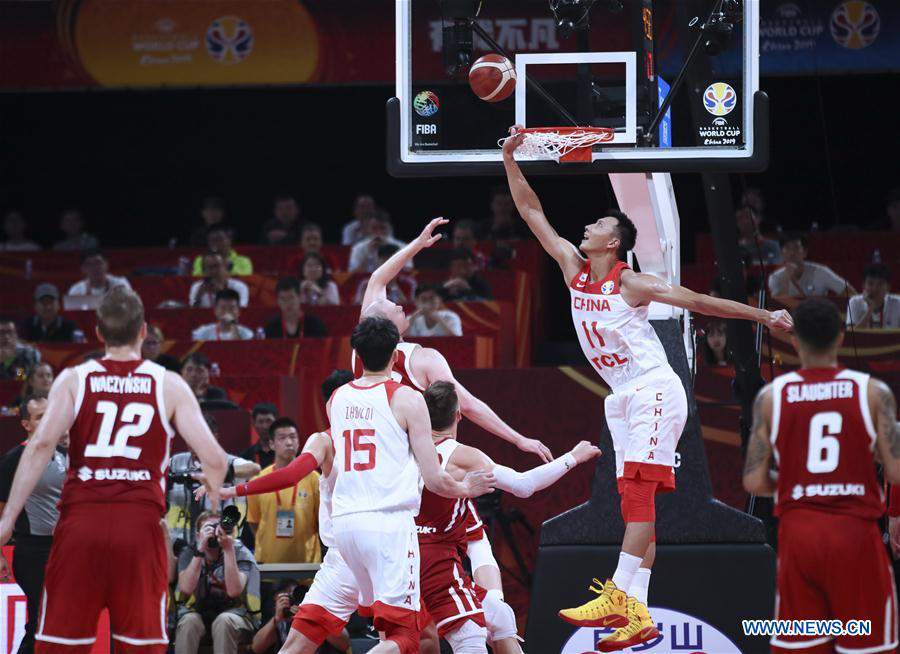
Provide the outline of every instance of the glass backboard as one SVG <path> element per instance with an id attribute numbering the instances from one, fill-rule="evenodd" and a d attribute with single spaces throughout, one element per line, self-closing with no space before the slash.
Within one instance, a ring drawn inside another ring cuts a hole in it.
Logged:
<path id="1" fill-rule="evenodd" d="M 612 127 L 617 131 L 613 142 L 594 147 L 590 164 L 559 164 L 550 160 L 526 162 L 531 173 L 746 171 L 762 170 L 768 163 L 768 100 L 759 90 L 759 0 L 600 0 L 577 3 L 555 0 L 396 0 L 396 96 L 388 102 L 388 169 L 397 176 L 479 175 L 500 173 L 501 153 L 498 142 L 516 122 L 527 127 L 574 126 Z M 491 103 L 480 100 L 469 86 L 467 73 L 471 62 L 488 53 L 506 54 L 514 64 L 517 76 L 515 92 L 503 101 Z M 591 5 L 585 29 L 567 30 L 566 19 L 586 21 L 571 10 Z M 667 95 L 672 95 L 665 112 L 659 110 Z M 554 13 L 550 4 L 563 5 L 563 13 Z"/>

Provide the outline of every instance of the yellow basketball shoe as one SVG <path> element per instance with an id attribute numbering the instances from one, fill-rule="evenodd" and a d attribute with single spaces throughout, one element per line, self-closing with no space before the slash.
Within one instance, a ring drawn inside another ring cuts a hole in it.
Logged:
<path id="1" fill-rule="evenodd" d="M 628 624 L 618 629 L 608 636 L 597 642 L 596 649 L 600 652 L 610 652 L 617 651 L 642 644 L 655 639 L 659 637 L 659 632 L 651 618 L 645 604 L 629 596 L 627 600 L 627 610 Z"/>
<path id="2" fill-rule="evenodd" d="M 605 627 L 618 628 L 630 624 L 627 615 L 627 606 L 628 598 L 626 593 L 618 589 L 611 579 L 602 584 L 598 579 L 594 578 L 592 583 L 603 586 L 601 590 L 589 585 L 589 590 L 597 594 L 596 598 L 578 607 L 560 610 L 558 614 L 560 618 L 573 625 L 581 627 Z"/>

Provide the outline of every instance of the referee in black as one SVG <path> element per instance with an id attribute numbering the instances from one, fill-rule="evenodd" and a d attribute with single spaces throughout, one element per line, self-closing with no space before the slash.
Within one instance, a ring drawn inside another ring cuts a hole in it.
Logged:
<path id="1" fill-rule="evenodd" d="M 58 506 L 68 464 L 67 452 L 68 438 L 64 436 L 33 492 L 27 500 L 14 528 L 14 542 L 13 573 L 18 584 L 26 594 L 28 615 L 25 633 L 18 650 L 18 654 L 30 654 L 34 651 L 35 629 L 37 624 L 46 564 L 50 553 L 53 532 L 59 516 Z M 0 462 L 0 513 L 7 502 L 18 464 L 25 447 L 24 442 L 9 451 Z M 30 397 L 23 400 L 20 410 L 21 421 L 29 439 L 34 432 L 47 407 L 47 399 L 42 397 Z M 0 578 L 4 578 L 9 574 L 7 560 L 0 555 Z"/>

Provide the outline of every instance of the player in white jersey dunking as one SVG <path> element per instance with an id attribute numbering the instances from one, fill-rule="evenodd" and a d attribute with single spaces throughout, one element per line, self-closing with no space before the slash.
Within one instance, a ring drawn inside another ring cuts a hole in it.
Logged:
<path id="1" fill-rule="evenodd" d="M 386 638 L 371 651 L 377 654 L 412 654 L 418 651 L 420 626 L 419 550 L 414 518 L 421 500 L 420 479 L 430 491 L 445 497 L 474 497 L 489 491 L 494 480 L 492 474 L 473 473 L 460 483 L 441 468 L 432 439 L 429 415 L 422 394 L 391 379 L 399 333 L 393 323 L 383 318 L 366 318 L 354 330 L 350 343 L 365 367 L 362 377 L 339 388 L 328 402 L 327 411 L 331 427 L 337 475 L 332 496 L 332 520 L 337 547 L 359 585 L 361 606 L 370 607 L 376 629 Z"/>
<path id="2" fill-rule="evenodd" d="M 556 260 L 570 289 L 573 323 L 585 356 L 613 391 L 605 400 L 606 419 L 613 441 L 622 514 L 626 527 L 619 562 L 614 575 L 599 589 L 590 588 L 600 596 L 579 607 L 560 611 L 561 618 L 575 625 L 617 627 L 613 633 L 596 644 L 599 651 L 616 651 L 655 639 L 658 633 L 646 607 L 651 568 L 655 557 L 655 493 L 674 490 L 674 453 L 687 417 L 686 395 L 680 380 L 667 362 L 666 353 L 648 320 L 648 305 L 654 301 L 717 317 L 752 320 L 775 329 L 791 329 L 791 316 L 785 311 L 772 312 L 694 292 L 651 275 L 635 273 L 624 263 L 626 253 L 634 247 L 638 230 L 623 212 L 608 211 L 594 223 L 586 226 L 579 248 L 561 237 L 546 218 L 540 202 L 515 161 L 514 153 L 525 137 L 515 125 L 503 148 L 503 159 L 512 195 L 519 213 L 548 253 Z"/>

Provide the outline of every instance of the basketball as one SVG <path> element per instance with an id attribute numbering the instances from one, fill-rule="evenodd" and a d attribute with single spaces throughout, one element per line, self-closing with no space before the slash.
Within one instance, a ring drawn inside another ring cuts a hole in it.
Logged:
<path id="1" fill-rule="evenodd" d="M 481 99 L 488 102 L 499 102 L 506 99 L 514 92 L 516 83 L 516 72 L 513 63 L 504 56 L 497 54 L 487 54 L 474 62 L 469 71 L 469 83 L 474 93 Z"/>

